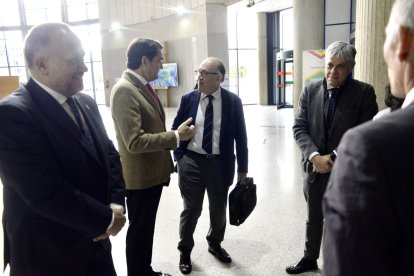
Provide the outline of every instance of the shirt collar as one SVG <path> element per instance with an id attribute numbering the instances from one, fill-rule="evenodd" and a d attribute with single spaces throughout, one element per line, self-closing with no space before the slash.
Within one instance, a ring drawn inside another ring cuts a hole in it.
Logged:
<path id="1" fill-rule="evenodd" d="M 36 80 L 32 75 L 32 80 L 48 93 L 50 95 L 61 105 L 65 103 L 67 99 L 67 97 L 59 93 L 54 90 L 43 84 L 40 81 Z"/>
<path id="2" fill-rule="evenodd" d="M 409 105 L 414 101 L 414 86 L 407 94 L 403 103 L 401 107 L 403 109 L 407 107 Z"/>
<path id="3" fill-rule="evenodd" d="M 145 85 L 148 83 L 149 83 L 146 79 L 134 71 L 128 68 L 127 69 L 126 71 L 136 77 L 141 82 Z"/>
<path id="4" fill-rule="evenodd" d="M 219 87 L 215 92 L 211 94 L 214 98 L 216 100 L 220 99 L 221 97 L 221 87 Z M 206 98 L 208 95 L 203 92 L 201 92 L 202 94 L 201 98 L 202 100 Z"/>

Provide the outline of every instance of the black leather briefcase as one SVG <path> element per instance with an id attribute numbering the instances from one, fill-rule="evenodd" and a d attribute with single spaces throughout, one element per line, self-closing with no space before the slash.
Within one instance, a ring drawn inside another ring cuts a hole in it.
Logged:
<path id="1" fill-rule="evenodd" d="M 253 182 L 253 178 L 247 177 L 245 180 L 245 184 L 241 184 L 237 183 L 235 188 L 230 192 L 229 197 L 229 212 L 230 224 L 233 225 L 238 226 L 244 222 L 254 209 L 257 203 L 256 186 Z"/>

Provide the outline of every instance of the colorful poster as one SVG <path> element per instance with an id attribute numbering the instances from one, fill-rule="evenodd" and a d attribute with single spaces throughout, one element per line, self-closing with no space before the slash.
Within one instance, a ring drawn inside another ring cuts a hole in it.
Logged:
<path id="1" fill-rule="evenodd" d="M 303 52 L 302 58 L 303 62 L 302 70 L 303 82 L 303 86 L 304 86 L 310 82 L 314 81 L 321 80 L 324 78 L 325 70 L 324 71 L 325 63 L 324 65 L 325 50 L 307 50 Z"/>

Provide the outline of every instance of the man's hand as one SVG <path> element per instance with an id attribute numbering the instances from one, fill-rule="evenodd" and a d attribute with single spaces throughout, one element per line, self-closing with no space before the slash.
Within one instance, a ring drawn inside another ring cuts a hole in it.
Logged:
<path id="1" fill-rule="evenodd" d="M 322 155 L 316 155 L 312 158 L 311 162 L 313 163 L 313 172 L 321 173 L 322 174 L 327 173 L 331 171 L 333 165 L 333 161 L 331 159 L 329 154 L 321 156 Z"/>
<path id="2" fill-rule="evenodd" d="M 114 223 L 113 223 L 111 228 L 109 228 L 106 232 L 99 236 L 93 239 L 93 241 L 98 241 L 103 240 L 109 238 L 109 236 L 116 236 L 125 224 L 126 220 L 126 218 L 124 214 L 124 209 L 123 207 L 119 208 L 119 206 L 111 206 L 112 211 L 114 215 Z M 118 225 L 115 225 L 116 222 L 118 222 Z M 118 232 L 116 230 L 119 228 Z"/>
<path id="3" fill-rule="evenodd" d="M 241 184 L 244 184 L 244 181 L 247 176 L 247 173 L 239 172 L 238 173 L 237 182 Z"/>
<path id="4" fill-rule="evenodd" d="M 121 212 L 114 211 L 114 220 L 113 224 L 106 232 L 106 234 L 110 235 L 115 236 L 119 233 L 125 224 L 126 223 L 126 219 L 125 215 Z"/>
<path id="5" fill-rule="evenodd" d="M 178 127 L 177 132 L 178 130 L 179 139 L 182 141 L 186 141 L 192 138 L 195 134 L 195 129 L 194 125 L 189 126 L 189 124 L 194 120 L 192 119 L 194 118 L 190 117 Z"/>

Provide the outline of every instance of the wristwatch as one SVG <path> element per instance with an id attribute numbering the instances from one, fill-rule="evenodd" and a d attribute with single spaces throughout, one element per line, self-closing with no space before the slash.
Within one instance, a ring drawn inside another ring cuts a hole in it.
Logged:
<path id="1" fill-rule="evenodd" d="M 333 152 L 331 152 L 330 155 L 330 159 L 333 161 L 335 161 L 336 157 L 337 157 L 335 153 Z"/>

